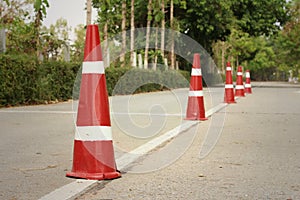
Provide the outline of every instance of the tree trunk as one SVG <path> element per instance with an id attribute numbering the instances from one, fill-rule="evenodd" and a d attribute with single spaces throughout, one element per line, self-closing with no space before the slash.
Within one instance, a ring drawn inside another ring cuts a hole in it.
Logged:
<path id="1" fill-rule="evenodd" d="M 121 66 L 124 67 L 125 65 L 125 59 L 126 43 L 126 0 L 123 0 L 122 3 L 122 23 L 121 27 L 122 31 L 122 50 L 120 59 L 121 63 Z"/>
<path id="2" fill-rule="evenodd" d="M 221 67 L 222 72 L 224 75 L 226 71 L 225 56 L 225 42 L 223 41 L 220 43 L 222 44 L 221 51 L 222 49 L 221 58 L 221 64 L 222 62 Z"/>
<path id="3" fill-rule="evenodd" d="M 162 0 L 161 3 L 161 10 L 163 15 L 161 23 L 161 53 L 163 60 L 164 58 L 164 51 L 165 35 L 165 31 L 164 33 L 165 29 L 165 5 L 164 0 Z"/>
<path id="4" fill-rule="evenodd" d="M 86 15 L 86 25 L 90 25 L 91 24 L 92 12 L 92 0 L 87 0 L 86 3 L 87 14 Z"/>
<path id="5" fill-rule="evenodd" d="M 130 43 L 130 53 L 131 51 L 130 58 L 130 62 L 133 67 L 134 63 L 133 65 L 134 57 L 134 44 L 135 38 L 134 33 L 135 29 L 134 22 L 134 0 L 131 0 L 131 32 L 130 36 L 131 34 L 130 38 L 131 36 Z"/>
<path id="6" fill-rule="evenodd" d="M 106 62 L 106 66 L 109 66 L 110 62 L 109 54 L 108 43 L 108 22 L 105 22 L 104 27 L 104 32 L 103 30 L 104 34 L 104 54 L 105 58 L 104 56 L 104 61 Z"/>
<path id="7" fill-rule="evenodd" d="M 151 21 L 152 9 L 152 0 L 149 0 L 148 5 L 147 25 L 146 36 L 145 54 L 144 61 L 144 68 L 147 69 L 148 69 L 148 52 L 149 46 L 150 30 Z"/>
<path id="8" fill-rule="evenodd" d="M 174 5 L 173 0 L 171 0 L 170 5 L 170 23 L 172 32 L 171 45 L 171 53 L 170 51 L 171 59 L 171 65 L 170 67 L 173 71 L 175 68 L 175 62 L 174 47 L 175 43 L 174 42 Z"/>
<path id="9" fill-rule="evenodd" d="M 39 11 L 36 13 L 35 20 L 35 41 L 36 39 L 34 46 L 35 44 L 36 55 L 39 60 L 40 56 L 40 50 L 39 52 L 40 48 L 39 50 L 40 46 L 40 38 L 39 40 L 40 33 L 40 29 L 42 17 L 41 11 Z"/>
<path id="10" fill-rule="evenodd" d="M 156 70 L 157 68 L 158 54 L 157 56 L 158 48 L 158 26 L 156 27 L 155 36 L 155 54 L 154 61 L 153 70 Z"/>

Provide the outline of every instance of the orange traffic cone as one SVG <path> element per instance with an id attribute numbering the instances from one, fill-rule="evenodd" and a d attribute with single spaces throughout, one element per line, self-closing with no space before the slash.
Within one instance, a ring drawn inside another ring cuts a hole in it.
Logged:
<path id="1" fill-rule="evenodd" d="M 190 88 L 187 107 L 186 118 L 188 120 L 208 120 L 205 116 L 204 99 L 203 95 L 202 76 L 200 60 L 200 54 L 194 54 L 193 66 L 191 74 Z"/>
<path id="2" fill-rule="evenodd" d="M 243 83 L 243 78 L 242 67 L 240 66 L 238 66 L 237 75 L 236 83 L 235 92 L 235 96 L 242 97 L 246 96 L 245 95 L 245 89 Z"/>
<path id="3" fill-rule="evenodd" d="M 82 69 L 82 75 L 79 102 L 77 116 L 75 138 L 74 142 L 73 163 L 72 171 L 67 173 L 66 176 L 71 177 L 98 180 L 119 178 L 121 175 L 116 169 L 111 129 L 108 96 L 106 88 L 106 80 L 101 50 L 99 33 L 97 25 L 88 25 L 87 28 L 84 55 L 84 59 Z"/>
<path id="4" fill-rule="evenodd" d="M 227 103 L 236 103 L 234 97 L 234 90 L 232 78 L 232 72 L 231 63 L 229 62 L 227 62 L 226 73 L 225 91 L 224 98 L 224 102 Z"/>
<path id="5" fill-rule="evenodd" d="M 250 76 L 250 70 L 246 70 L 246 74 L 245 89 L 245 93 L 250 94 L 252 93 L 251 83 Z"/>

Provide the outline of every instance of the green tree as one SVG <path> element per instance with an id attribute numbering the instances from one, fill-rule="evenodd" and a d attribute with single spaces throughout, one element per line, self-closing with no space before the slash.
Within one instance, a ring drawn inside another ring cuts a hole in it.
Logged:
<path id="1" fill-rule="evenodd" d="M 242 31 L 248 33 L 252 36 L 266 35 L 270 35 L 278 32 L 283 25 L 289 20 L 289 16 L 287 15 L 288 11 L 289 5 L 288 1 L 284 0 L 233 0 L 231 8 L 233 12 L 234 17 L 237 18 L 235 22 Z"/>
<path id="2" fill-rule="evenodd" d="M 15 54 L 22 53 L 33 55 L 34 55 L 36 51 L 35 36 L 35 30 L 33 24 L 34 23 L 25 23 L 25 21 L 19 18 L 15 17 L 13 21 L 11 23 L 7 30 L 7 52 Z"/>
<path id="3" fill-rule="evenodd" d="M 279 71 L 285 71 L 287 74 L 290 69 L 292 71 L 294 76 L 296 76 L 299 74 L 300 66 L 299 62 L 300 58 L 300 37 L 299 33 L 300 31 L 300 0 L 293 0 L 292 5 L 290 12 L 291 19 L 288 21 L 279 34 L 277 38 L 274 39 L 274 50 L 276 53 L 276 64 L 278 65 Z"/>
<path id="4" fill-rule="evenodd" d="M 35 0 L 34 4 L 35 18 L 34 24 L 35 30 L 35 39 L 34 44 L 36 49 L 36 53 L 37 57 L 39 57 L 40 51 L 40 30 L 43 19 L 45 18 L 47 14 L 46 10 L 49 6 L 48 0 Z"/>
<path id="5" fill-rule="evenodd" d="M 49 29 L 45 27 L 42 28 L 40 32 L 41 48 L 41 52 L 43 56 L 44 59 L 49 60 L 66 60 L 66 55 L 63 54 L 66 53 L 69 49 L 69 32 L 71 29 L 68 25 L 67 20 L 61 18 L 57 20 L 55 24 L 50 25 Z"/>
<path id="6" fill-rule="evenodd" d="M 79 25 L 75 28 L 75 34 L 76 38 L 74 42 L 75 43 L 71 45 L 71 60 L 74 62 L 82 62 L 83 60 L 84 46 L 85 40 L 85 36 L 86 32 L 83 24 Z"/>

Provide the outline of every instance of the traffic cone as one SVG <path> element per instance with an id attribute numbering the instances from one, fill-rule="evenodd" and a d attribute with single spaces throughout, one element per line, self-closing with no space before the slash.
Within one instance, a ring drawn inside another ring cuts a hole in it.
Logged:
<path id="1" fill-rule="evenodd" d="M 226 73 L 225 91 L 224 96 L 224 102 L 227 103 L 236 103 L 234 96 L 234 90 L 232 78 L 232 72 L 231 63 L 229 62 L 227 62 Z"/>
<path id="2" fill-rule="evenodd" d="M 101 50 L 99 33 L 97 25 L 88 25 L 87 28 L 84 55 L 84 59 L 82 69 L 82 76 L 81 81 L 79 102 L 77 116 L 74 145 L 73 158 L 73 164 L 72 171 L 67 173 L 66 176 L 78 178 L 98 180 L 119 178 L 122 175 L 117 171 L 114 156 L 109 108 L 108 96 L 106 88 L 106 80 Z"/>
<path id="3" fill-rule="evenodd" d="M 237 75 L 236 83 L 235 92 L 235 96 L 242 97 L 246 96 L 245 95 L 245 89 L 243 83 L 243 78 L 242 67 L 240 66 L 238 66 Z"/>
<path id="4" fill-rule="evenodd" d="M 250 70 L 246 70 L 246 74 L 245 89 L 245 93 L 250 94 L 252 93 L 251 83 L 250 74 Z"/>
<path id="5" fill-rule="evenodd" d="M 205 116 L 204 99 L 203 95 L 202 76 L 200 60 L 200 54 L 194 54 L 193 66 L 191 74 L 190 88 L 189 93 L 187 109 L 186 116 L 186 120 L 202 120 L 200 121 L 207 120 Z"/>

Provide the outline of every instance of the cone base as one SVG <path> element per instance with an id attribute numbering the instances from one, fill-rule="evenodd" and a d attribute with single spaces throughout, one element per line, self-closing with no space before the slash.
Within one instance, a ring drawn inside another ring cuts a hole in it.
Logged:
<path id="1" fill-rule="evenodd" d="M 66 173 L 66 176 L 72 178 L 76 178 L 92 180 L 109 180 L 119 178 L 121 177 L 121 174 L 118 172 L 101 173 L 87 173 L 73 172 L 70 172 Z"/>
<path id="2" fill-rule="evenodd" d="M 209 119 L 205 117 L 203 118 L 199 118 L 191 117 L 187 117 L 183 119 L 187 120 L 191 120 L 198 121 L 196 120 L 204 121 Z"/>
<path id="3" fill-rule="evenodd" d="M 245 94 L 252 94 L 252 91 L 250 90 L 246 90 L 245 88 Z"/>
<path id="4" fill-rule="evenodd" d="M 245 97 L 245 91 L 243 90 L 236 90 L 235 95 L 235 97 Z"/>
<path id="5" fill-rule="evenodd" d="M 112 179 L 120 177 L 122 175 L 117 171 L 114 158 L 114 154 L 113 145 L 111 140 L 87 141 L 83 141 L 74 139 L 73 165 L 72 170 L 66 174 L 67 177 L 71 177 L 84 179 L 101 180 Z"/>
<path id="6" fill-rule="evenodd" d="M 224 103 L 232 104 L 233 103 L 238 103 L 235 101 L 224 101 Z"/>

